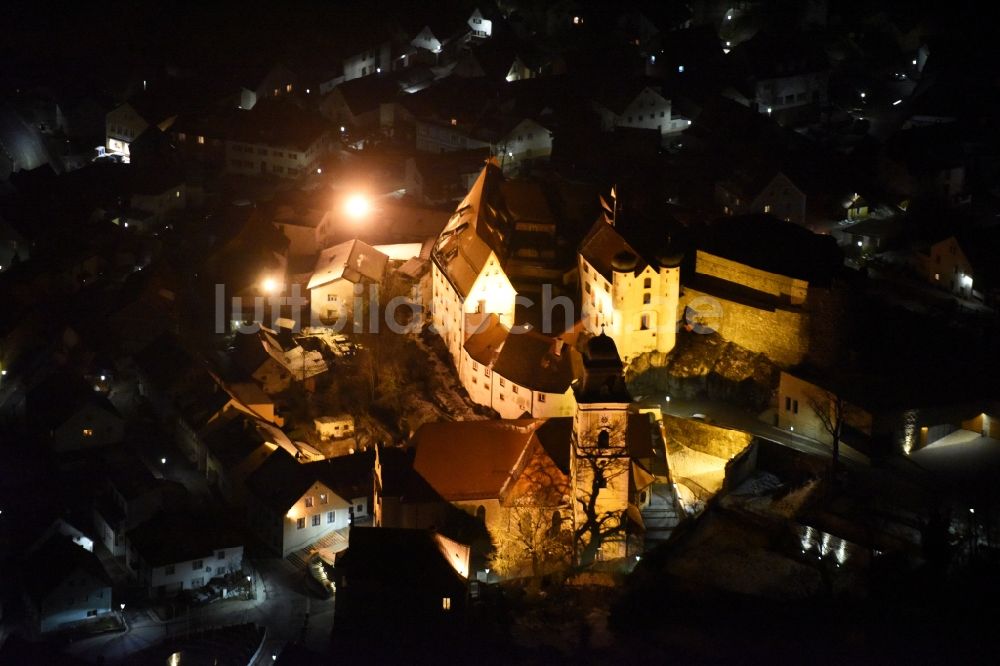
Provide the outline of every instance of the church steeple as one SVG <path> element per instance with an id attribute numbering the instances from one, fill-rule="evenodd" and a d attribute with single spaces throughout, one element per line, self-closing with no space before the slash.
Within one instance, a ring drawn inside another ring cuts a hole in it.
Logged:
<path id="1" fill-rule="evenodd" d="M 631 403 L 631 397 L 625 385 L 623 364 L 614 341 L 602 331 L 600 335 L 592 337 L 587 343 L 583 352 L 583 374 L 576 388 L 576 398 L 578 403 Z"/>

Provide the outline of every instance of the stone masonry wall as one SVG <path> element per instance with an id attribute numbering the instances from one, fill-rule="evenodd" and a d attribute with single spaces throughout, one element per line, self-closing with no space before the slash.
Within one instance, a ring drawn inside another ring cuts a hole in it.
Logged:
<path id="1" fill-rule="evenodd" d="M 717 323 L 716 332 L 725 339 L 751 351 L 765 354 L 770 359 L 780 366 L 789 367 L 800 363 L 809 349 L 809 314 L 803 311 L 778 309 L 773 311 L 759 309 L 716 297 L 685 287 L 679 302 L 678 312 L 683 316 L 687 304 L 697 297 L 707 297 L 718 301 L 722 307 L 721 321 Z"/>

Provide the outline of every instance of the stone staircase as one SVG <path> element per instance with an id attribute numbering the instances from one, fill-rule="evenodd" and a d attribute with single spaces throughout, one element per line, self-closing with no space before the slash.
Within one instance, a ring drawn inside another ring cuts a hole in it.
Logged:
<path id="1" fill-rule="evenodd" d="M 678 513 L 673 489 L 670 483 L 657 483 L 652 486 L 652 496 L 649 506 L 643 509 L 641 513 L 646 530 L 645 540 L 648 548 L 668 539 L 679 522 L 681 517 Z"/>

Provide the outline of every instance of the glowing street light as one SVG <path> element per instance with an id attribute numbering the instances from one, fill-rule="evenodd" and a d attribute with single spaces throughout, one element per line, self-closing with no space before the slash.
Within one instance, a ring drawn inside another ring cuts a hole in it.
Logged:
<path id="1" fill-rule="evenodd" d="M 269 294 L 274 294 L 281 290 L 281 281 L 273 277 L 269 276 L 262 280 L 261 287 L 264 293 Z"/>
<path id="2" fill-rule="evenodd" d="M 161 457 L 160 461 L 161 463 L 161 465 L 165 465 L 167 460 L 165 457 Z"/>
<path id="3" fill-rule="evenodd" d="M 355 219 L 359 219 L 368 215 L 371 211 L 372 206 L 370 200 L 365 196 L 361 194 L 353 194 L 346 199 L 344 206 L 344 210 L 348 216 Z"/>

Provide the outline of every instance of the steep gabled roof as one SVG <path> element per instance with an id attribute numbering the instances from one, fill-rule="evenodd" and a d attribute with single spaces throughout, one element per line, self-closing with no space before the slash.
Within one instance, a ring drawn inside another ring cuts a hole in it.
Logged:
<path id="1" fill-rule="evenodd" d="M 217 550 L 244 545 L 240 536 L 226 528 L 218 526 L 216 520 L 184 512 L 172 513 L 161 512 L 128 533 L 126 537 L 148 566 L 155 567 L 202 558 L 212 558 Z"/>
<path id="2" fill-rule="evenodd" d="M 299 463 L 284 448 L 279 448 L 259 467 L 247 479 L 246 484 L 248 489 L 263 503 L 278 512 L 283 514 L 301 498 L 317 479 L 314 471 Z"/>
<path id="3" fill-rule="evenodd" d="M 337 569 L 359 579 L 378 579 L 403 585 L 424 587 L 466 580 L 469 573 L 469 548 L 439 534 L 425 530 L 377 527 L 352 527 L 349 538 L 351 547 L 337 561 Z"/>
<path id="4" fill-rule="evenodd" d="M 373 491 L 374 451 L 364 452 L 341 456 L 307 464 L 305 467 L 312 473 L 325 485 L 342 497 L 348 500 L 371 495 Z"/>
<path id="5" fill-rule="evenodd" d="M 418 429 L 412 442 L 416 450 L 414 468 L 445 500 L 452 501 L 468 499 L 498 499 L 517 471 L 527 447 L 534 437 L 534 431 L 542 421 L 532 419 L 519 420 L 440 422 L 425 424 Z"/>
<path id="6" fill-rule="evenodd" d="M 93 553 L 76 544 L 68 537 L 61 534 L 55 534 L 35 550 L 31 558 L 28 570 L 23 578 L 28 595 L 38 604 L 42 602 L 66 580 L 85 573 L 103 585 L 110 587 L 110 583 L 105 572 L 98 559 Z"/>
<path id="7" fill-rule="evenodd" d="M 503 176 L 496 161 L 491 159 L 483 169 L 467 195 L 459 205 L 440 235 L 432 256 L 462 297 L 466 296 L 484 267 L 491 253 L 495 254 L 502 263 L 506 258 L 508 241 L 513 229 L 513 217 L 507 208 L 502 191 Z"/>
<path id="8" fill-rule="evenodd" d="M 622 235 L 610 224 L 602 218 L 597 220 L 581 243 L 579 252 L 609 283 L 613 278 L 615 259 L 625 253 L 629 254 L 636 258 L 635 269 L 635 275 L 643 271 L 647 264 L 641 257 L 640 253 L 628 243 Z"/>
<path id="9" fill-rule="evenodd" d="M 558 340 L 532 330 L 522 333 L 513 333 L 508 335 L 493 366 L 495 372 L 515 383 L 535 391 L 550 393 L 564 393 L 570 386 L 574 378 L 574 367 L 573 356 L 579 354 L 573 347 Z"/>
<path id="10" fill-rule="evenodd" d="M 67 370 L 61 370 L 50 375 L 47 379 L 29 391 L 27 398 L 27 407 L 32 420 L 43 425 L 49 430 L 53 430 L 61 426 L 82 408 L 93 405 L 113 416 L 120 419 L 119 413 L 104 395 L 96 392 L 80 377 Z"/>
<path id="11" fill-rule="evenodd" d="M 306 288 L 312 289 L 342 278 L 356 284 L 364 280 L 380 282 L 383 277 L 388 257 L 363 241 L 351 240 L 326 249 L 321 252 L 312 276 Z"/>

